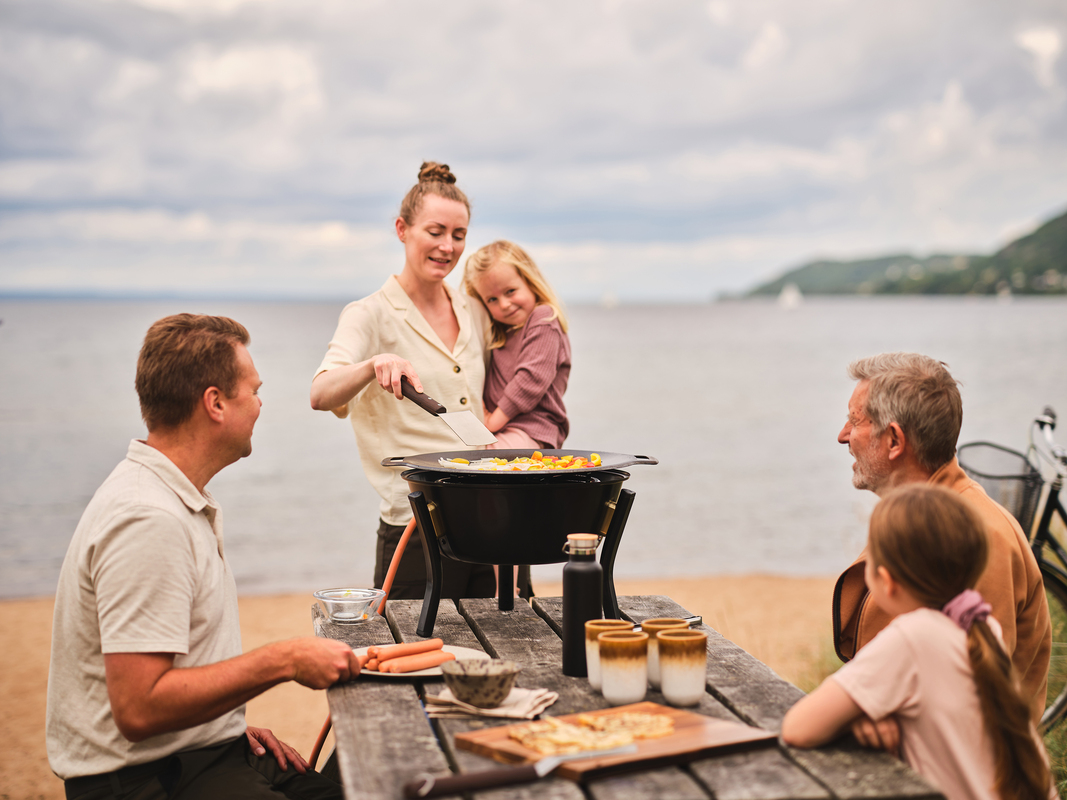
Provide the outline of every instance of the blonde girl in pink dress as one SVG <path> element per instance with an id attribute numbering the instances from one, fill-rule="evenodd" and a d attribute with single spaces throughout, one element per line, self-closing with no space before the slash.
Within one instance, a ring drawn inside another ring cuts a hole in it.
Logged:
<path id="1" fill-rule="evenodd" d="M 570 430 L 563 399 L 571 368 L 567 321 L 556 295 L 531 257 L 519 245 L 501 240 L 481 248 L 466 261 L 463 283 L 467 293 L 481 303 L 492 319 L 487 348 L 491 353 L 483 395 L 486 426 L 496 434 L 498 441 L 493 447 L 499 449 L 559 449 Z"/>

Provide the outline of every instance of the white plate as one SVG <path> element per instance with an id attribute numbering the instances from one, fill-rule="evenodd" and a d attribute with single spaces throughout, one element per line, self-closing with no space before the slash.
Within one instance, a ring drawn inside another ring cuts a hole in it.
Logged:
<path id="1" fill-rule="evenodd" d="M 361 669 L 360 676 L 370 676 L 395 679 L 401 679 L 415 677 L 438 676 L 442 675 L 441 667 L 437 666 L 432 668 L 404 673 L 384 673 Z M 479 650 L 445 644 L 441 650 L 455 655 L 457 659 L 491 660 L 491 656 Z M 365 655 L 370 647 L 355 648 L 354 651 L 357 655 Z M 376 645 L 379 647 L 397 644 L 396 641 L 381 645 Z"/>

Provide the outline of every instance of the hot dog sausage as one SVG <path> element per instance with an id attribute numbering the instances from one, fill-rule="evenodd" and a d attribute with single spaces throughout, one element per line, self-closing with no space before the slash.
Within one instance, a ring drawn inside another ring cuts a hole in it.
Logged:
<path id="1" fill-rule="evenodd" d="M 443 663 L 455 659 L 455 655 L 439 650 L 398 657 L 391 659 L 381 664 L 380 671 L 388 673 L 400 673 L 411 672 L 438 666 Z"/>
<path id="2" fill-rule="evenodd" d="M 378 646 L 374 655 L 382 663 L 394 658 L 439 650 L 443 647 L 443 640 L 436 638 L 420 642 L 407 643 L 388 646 Z"/>

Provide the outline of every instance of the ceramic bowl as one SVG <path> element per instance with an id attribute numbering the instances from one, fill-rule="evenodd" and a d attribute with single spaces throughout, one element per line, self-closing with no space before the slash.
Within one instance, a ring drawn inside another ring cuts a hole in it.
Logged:
<path id="1" fill-rule="evenodd" d="M 334 588 L 314 592 L 314 596 L 322 606 L 330 621 L 338 623 L 357 623 L 365 621 L 373 617 L 385 593 L 379 589 Z"/>
<path id="2" fill-rule="evenodd" d="M 462 659 L 445 662 L 441 667 L 445 682 L 455 697 L 462 702 L 481 708 L 494 708 L 500 705 L 508 696 L 521 669 L 515 662 L 501 659 L 483 660 Z"/>

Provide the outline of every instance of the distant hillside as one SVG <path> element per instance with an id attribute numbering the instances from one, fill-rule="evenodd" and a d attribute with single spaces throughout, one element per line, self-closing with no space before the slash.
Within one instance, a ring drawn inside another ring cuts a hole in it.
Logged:
<path id="1" fill-rule="evenodd" d="M 852 261 L 816 261 L 793 270 L 749 292 L 749 296 L 777 295 L 786 284 L 794 283 L 803 294 L 990 294 L 1003 293 L 1048 295 L 1067 294 L 1067 212 L 1045 223 L 1034 232 L 1011 243 L 993 255 L 958 255 L 942 254 L 919 258 L 906 254 Z"/>

